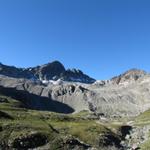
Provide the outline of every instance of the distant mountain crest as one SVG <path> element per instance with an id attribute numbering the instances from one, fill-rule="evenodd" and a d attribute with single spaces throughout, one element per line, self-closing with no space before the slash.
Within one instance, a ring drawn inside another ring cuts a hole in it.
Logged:
<path id="1" fill-rule="evenodd" d="M 25 69 L 33 73 L 31 74 L 35 74 L 33 75 L 36 76 L 38 79 L 43 80 L 50 80 L 54 79 L 55 76 L 59 76 L 61 73 L 65 71 L 65 67 L 59 62 L 58 61 L 54 61 L 54 62 L 49 63 L 39 66 L 31 68 L 29 68 Z"/>
<path id="2" fill-rule="evenodd" d="M 122 74 L 111 79 L 112 81 L 118 84 L 125 82 L 135 81 L 144 76 L 147 74 L 145 71 L 137 69 L 133 68 L 135 69 L 131 69 Z"/>
<path id="3" fill-rule="evenodd" d="M 40 66 L 26 68 L 26 69 L 21 68 L 17 68 L 13 66 L 9 66 L 1 64 L 0 65 L 0 74 L 11 77 L 18 78 L 23 78 L 35 80 L 45 81 L 54 80 L 58 80 L 60 79 L 66 81 L 78 82 L 85 83 L 91 83 L 95 82 L 95 79 L 92 78 L 85 74 L 80 70 L 76 69 L 70 69 L 66 70 L 62 63 L 61 63 L 58 61 L 54 61 Z"/>

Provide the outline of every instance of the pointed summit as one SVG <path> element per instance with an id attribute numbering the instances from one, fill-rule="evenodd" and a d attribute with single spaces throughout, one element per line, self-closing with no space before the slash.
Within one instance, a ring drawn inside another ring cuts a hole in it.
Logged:
<path id="1" fill-rule="evenodd" d="M 63 64 L 58 61 L 54 61 L 49 63 L 36 67 L 32 70 L 37 77 L 42 80 L 50 80 L 56 77 L 57 76 L 58 76 L 63 72 L 65 71 L 65 66 L 64 68 Z"/>
<path id="2" fill-rule="evenodd" d="M 144 70 L 139 70 L 141 69 L 132 68 L 134 69 L 131 69 L 122 74 L 111 79 L 112 81 L 118 84 L 125 82 L 135 81 L 147 74 Z"/>

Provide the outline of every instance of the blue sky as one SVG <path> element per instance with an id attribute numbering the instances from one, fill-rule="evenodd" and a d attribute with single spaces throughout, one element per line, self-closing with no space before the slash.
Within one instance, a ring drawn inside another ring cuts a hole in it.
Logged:
<path id="1" fill-rule="evenodd" d="M 59 60 L 64 64 L 66 68 L 79 68 L 84 72 L 97 79 L 108 79 L 115 75 L 117 75 L 131 68 L 139 68 L 148 71 L 150 70 L 150 26 L 150 0 L 0 0 L 0 61 L 5 64 L 18 66 L 19 67 L 26 67 L 39 65 L 55 60 Z"/>

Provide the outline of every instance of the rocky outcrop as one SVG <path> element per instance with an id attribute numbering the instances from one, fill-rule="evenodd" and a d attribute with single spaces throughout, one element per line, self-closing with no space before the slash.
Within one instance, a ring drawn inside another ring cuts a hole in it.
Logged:
<path id="1" fill-rule="evenodd" d="M 122 84 L 131 82 L 136 81 L 147 74 L 145 71 L 137 69 L 132 69 L 118 76 L 111 79 L 112 82 L 118 84 Z"/>
<path id="2" fill-rule="evenodd" d="M 125 150 L 127 149 L 131 149 L 136 150 L 141 149 L 141 145 L 149 139 L 149 137 L 150 125 L 143 125 L 145 126 L 141 126 L 135 127 L 135 125 L 132 129 L 132 131 L 131 129 L 127 135 L 126 133 L 125 139 L 122 140 L 121 143 L 120 143 Z"/>

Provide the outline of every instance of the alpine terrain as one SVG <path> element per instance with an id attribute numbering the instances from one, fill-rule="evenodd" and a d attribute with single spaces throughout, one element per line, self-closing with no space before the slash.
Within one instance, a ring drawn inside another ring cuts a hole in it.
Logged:
<path id="1" fill-rule="evenodd" d="M 107 80 L 96 80 L 77 69 L 66 69 L 59 61 L 55 61 L 43 65 L 27 68 L 19 68 L 12 66 L 8 66 L 0 63 L 0 149 L 5 150 L 10 150 L 14 149 L 19 150 L 27 150 L 31 149 L 42 150 L 139 150 L 150 150 L 150 140 L 149 136 L 150 132 L 150 74 L 142 70 L 134 69 L 129 70 L 122 74 Z"/>

